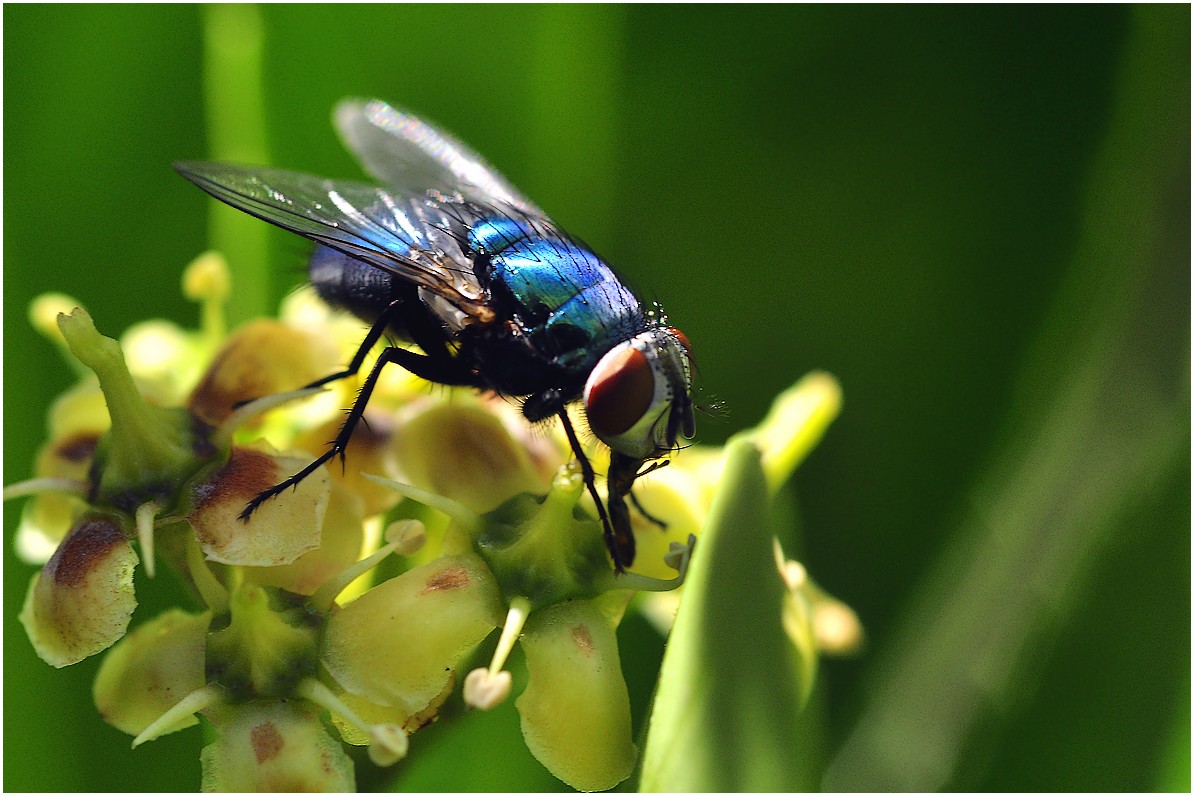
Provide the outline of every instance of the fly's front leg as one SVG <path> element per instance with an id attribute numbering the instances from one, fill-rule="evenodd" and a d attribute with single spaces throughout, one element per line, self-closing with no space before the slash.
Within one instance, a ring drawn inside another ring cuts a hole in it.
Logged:
<path id="1" fill-rule="evenodd" d="M 594 471 L 578 440 L 565 409 L 561 408 L 558 413 L 564 428 L 573 452 L 580 464 L 585 485 L 594 501 L 599 519 L 603 527 L 603 538 L 613 560 L 616 572 L 622 573 L 632 564 L 635 551 L 634 537 L 630 529 L 628 513 L 620 495 L 616 496 L 612 486 L 609 492 L 609 515 L 596 487 Z"/>
<path id="2" fill-rule="evenodd" d="M 390 363 L 398 364 L 414 374 L 430 381 L 451 385 L 473 385 L 475 377 L 454 358 L 448 356 L 438 357 L 421 354 L 402 348 L 390 347 L 383 351 L 366 379 L 339 432 L 325 452 L 301 470 L 282 482 L 260 493 L 249 502 L 239 516 L 241 520 L 247 521 L 255 510 L 264 502 L 295 486 L 312 473 L 336 456 L 340 456 L 342 461 L 348 442 L 360 421 L 383 368 Z"/>

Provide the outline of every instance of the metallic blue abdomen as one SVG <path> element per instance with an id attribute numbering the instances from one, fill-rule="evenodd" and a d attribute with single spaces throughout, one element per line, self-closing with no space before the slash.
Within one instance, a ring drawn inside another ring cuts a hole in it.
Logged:
<path id="1" fill-rule="evenodd" d="M 537 232 L 527 224 L 507 218 L 497 218 L 477 224 L 470 233 L 470 246 L 476 251 L 489 255 L 490 277 L 495 287 L 508 293 L 515 306 L 513 314 L 535 346 L 558 366 L 573 372 L 587 372 L 606 351 L 642 330 L 646 325 L 641 305 L 636 297 L 596 255 L 574 242 Z"/>

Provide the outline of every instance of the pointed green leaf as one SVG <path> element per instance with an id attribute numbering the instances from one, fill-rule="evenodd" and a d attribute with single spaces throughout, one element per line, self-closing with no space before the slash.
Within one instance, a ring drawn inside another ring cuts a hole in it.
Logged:
<path id="1" fill-rule="evenodd" d="M 742 436 L 727 445 L 726 473 L 695 551 L 684 594 L 668 644 L 649 727 L 639 786 L 642 791 L 793 791 L 809 789 L 814 777 L 801 762 L 799 719 L 812 667 L 783 629 L 786 590 L 778 572 L 773 549 L 768 490 L 758 448 Z"/>

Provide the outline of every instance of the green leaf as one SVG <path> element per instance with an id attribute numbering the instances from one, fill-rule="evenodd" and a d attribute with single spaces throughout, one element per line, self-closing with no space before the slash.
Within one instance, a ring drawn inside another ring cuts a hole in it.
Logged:
<path id="1" fill-rule="evenodd" d="M 668 643 L 647 736 L 638 789 L 645 791 L 806 791 L 813 783 L 813 776 L 801 758 L 800 717 L 811 668 L 784 631 L 782 619 L 788 594 L 777 570 L 773 548 L 768 488 L 757 446 L 741 436 L 728 444 L 724 484 L 714 499 L 708 523 L 696 547 L 680 608 Z"/>

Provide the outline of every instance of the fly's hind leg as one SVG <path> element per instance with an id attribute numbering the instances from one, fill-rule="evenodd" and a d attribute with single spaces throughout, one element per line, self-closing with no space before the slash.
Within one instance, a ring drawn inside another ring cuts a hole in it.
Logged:
<path id="1" fill-rule="evenodd" d="M 352 376 L 358 373 L 368 354 L 380 339 L 391 322 L 398 316 L 404 304 L 403 299 L 397 299 L 386 306 L 372 325 L 347 367 L 343 370 L 318 379 L 306 385 L 304 389 L 319 387 L 338 380 Z"/>
<path id="2" fill-rule="evenodd" d="M 261 492 L 249 502 L 239 516 L 241 520 L 247 521 L 256 509 L 266 501 L 295 486 L 320 467 L 337 456 L 343 458 L 348 442 L 360 421 L 383 368 L 390 363 L 396 363 L 417 376 L 439 384 L 474 386 L 474 376 L 443 348 L 434 356 L 394 347 L 384 349 L 363 384 L 340 430 L 325 452 L 301 470 L 280 483 Z M 354 361 L 358 369 L 368 349 L 385 328 L 380 321 L 371 330 L 372 342 L 367 339 Z M 317 382 L 315 386 L 357 372 L 352 369 Z"/>
<path id="3" fill-rule="evenodd" d="M 316 380 L 305 385 L 301 389 L 306 390 L 321 387 L 332 382 L 358 374 L 368 354 L 385 332 L 386 328 L 400 312 L 403 306 L 403 300 L 399 299 L 390 303 L 380 314 L 377 320 L 373 323 L 349 364 L 342 370 Z M 236 403 L 233 408 L 238 408 L 252 402 L 255 398 L 250 398 Z"/>

